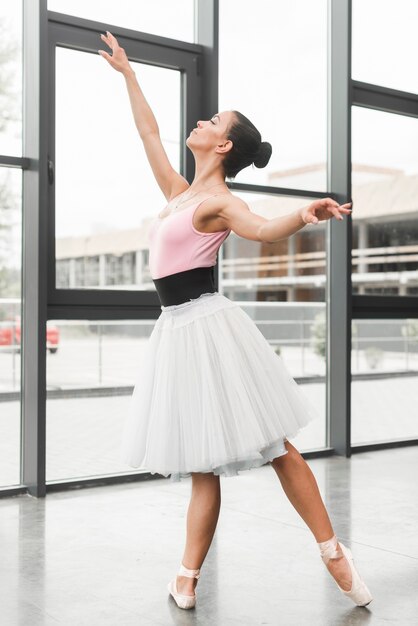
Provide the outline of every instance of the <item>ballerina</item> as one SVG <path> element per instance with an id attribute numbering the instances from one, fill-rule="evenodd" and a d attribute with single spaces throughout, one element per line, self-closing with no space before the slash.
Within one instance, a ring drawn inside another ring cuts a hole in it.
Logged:
<path id="1" fill-rule="evenodd" d="M 150 272 L 161 303 L 161 314 L 155 324 L 137 369 L 137 376 L 122 439 L 122 460 L 132 467 L 141 467 L 170 478 L 173 483 L 191 475 L 192 491 L 187 516 L 186 546 L 178 573 L 166 586 L 179 607 L 187 609 L 195 606 L 197 581 L 216 529 L 221 503 L 220 476 L 237 476 L 239 472 L 271 463 L 289 500 L 314 535 L 322 559 L 341 592 L 359 606 L 366 606 L 372 599 L 370 592 L 354 566 L 352 551 L 338 540 L 311 469 L 300 453 L 288 440 L 319 416 L 276 353 L 248 315 L 233 301 L 216 291 L 213 270 L 219 248 L 232 231 L 240 237 L 259 242 L 273 242 L 289 237 L 307 225 L 333 218 L 340 220 L 351 212 L 350 203 L 340 205 L 331 198 L 319 199 L 290 214 L 268 220 L 252 212 L 244 201 L 231 193 L 225 181 L 249 165 L 266 167 L 273 149 L 248 118 L 238 111 L 220 111 L 208 120 L 200 120 L 185 140 L 195 159 L 195 176 L 191 184 L 172 167 L 162 144 L 156 119 L 142 91 L 124 50 L 112 34 L 107 32 L 100 37 L 113 53 L 98 51 L 110 66 L 124 76 L 135 122 L 156 181 L 168 203 L 152 222 L 149 233 L 150 251 Z"/>

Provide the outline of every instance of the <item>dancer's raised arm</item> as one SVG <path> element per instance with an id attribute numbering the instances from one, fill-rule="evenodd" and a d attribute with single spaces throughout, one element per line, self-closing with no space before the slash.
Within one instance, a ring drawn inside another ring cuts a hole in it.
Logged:
<path id="1" fill-rule="evenodd" d="M 157 121 L 137 81 L 135 73 L 130 64 L 124 49 L 120 47 L 116 38 L 109 32 L 101 35 L 101 39 L 112 49 L 112 56 L 102 50 L 98 50 L 99 54 L 104 57 L 113 68 L 122 73 L 125 79 L 135 123 L 144 146 L 146 154 L 156 180 L 164 195 L 168 201 L 189 187 L 189 183 L 185 178 L 175 171 L 170 162 L 161 141 Z"/>

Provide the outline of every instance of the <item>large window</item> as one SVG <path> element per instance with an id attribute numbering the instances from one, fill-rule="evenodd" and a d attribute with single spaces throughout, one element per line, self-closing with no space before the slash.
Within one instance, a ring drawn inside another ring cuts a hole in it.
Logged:
<path id="1" fill-rule="evenodd" d="M 269 164 L 264 170 L 252 166 L 239 173 L 235 181 L 317 191 L 326 189 L 327 91 L 327 0 L 300 0 L 296 2 L 278 2 L 274 0 L 221 0 L 219 32 L 219 110 L 239 110 L 253 122 L 265 140 L 272 144 L 273 150 Z"/>
<path id="2" fill-rule="evenodd" d="M 16 485 L 20 483 L 20 464 L 21 360 L 21 310 L 22 202 L 22 170 L 6 167 L 0 167 L 0 486 Z M 8 157 L 22 157 L 22 4 L 18 2 L 0 3 L 0 103 L 1 107 L 0 124 L 0 153 L 7 163 Z"/>
<path id="3" fill-rule="evenodd" d="M 156 183 L 134 121 L 123 76 L 108 65 L 101 56 L 59 47 L 56 51 L 56 252 L 56 286 L 64 288 L 122 288 L 153 289 L 148 268 L 148 230 L 150 221 L 166 204 L 164 196 Z M 131 63 L 146 97 L 157 119 L 163 144 L 172 165 L 178 172 L 180 165 L 180 72 L 150 65 Z"/>
<path id="4" fill-rule="evenodd" d="M 21 171 L 7 168 L 0 168 L 0 485 L 20 484 L 20 418 L 21 396 L 21 230 L 21 200 L 22 178 Z"/>
<path id="5" fill-rule="evenodd" d="M 0 155 L 22 156 L 22 5 L 20 1 L 16 0 L 12 2 L 0 2 L 0 9 L 0 105 L 1 109 L 0 120 Z"/>
<path id="6" fill-rule="evenodd" d="M 47 444 L 46 481 L 53 481 L 121 472 L 139 471 L 121 464 L 119 457 L 122 430 L 133 386 L 136 382 L 136 373 L 148 338 L 156 320 L 95 321 L 75 320 L 50 320 L 48 329 L 49 349 L 47 361 Z"/>
<path id="7" fill-rule="evenodd" d="M 352 51 L 353 105 L 351 110 L 352 128 L 352 187 L 353 207 L 352 270 L 353 302 L 360 319 L 352 319 L 351 384 L 351 444 L 361 450 L 363 446 L 381 445 L 396 441 L 413 441 L 417 439 L 416 382 L 417 369 L 418 237 L 418 122 L 414 113 L 418 100 L 418 82 L 415 65 L 418 49 L 415 33 L 418 20 L 418 4 L 413 0 L 404 0 L 394 3 L 389 0 L 352 0 Z M 388 311 L 394 311 L 393 319 L 388 318 Z"/>
<path id="8" fill-rule="evenodd" d="M 416 69 L 416 60 L 418 56 L 418 42 L 416 34 L 418 21 L 418 3 L 414 0 L 352 0 L 352 77 L 356 80 L 410 92 L 418 93 L 418 75 Z"/>
<path id="9" fill-rule="evenodd" d="M 382 112 L 360 107 L 352 107 L 352 134 L 353 234 L 352 267 L 353 294 L 418 295 L 418 150 L 418 122 L 416 118 Z"/>
<path id="10" fill-rule="evenodd" d="M 324 447 L 325 443 L 325 354 L 326 350 L 325 307 L 326 266 L 325 249 L 326 227 L 323 223 L 319 225 L 308 225 L 287 239 L 273 243 L 261 243 L 244 239 L 231 232 L 221 250 L 220 263 L 220 287 L 226 296 L 237 301 L 251 317 L 276 351 L 284 360 L 287 367 L 317 408 L 323 415 L 323 421 L 315 422 L 298 435 L 293 442 L 304 449 Z M 268 219 L 288 214 L 313 201 L 306 198 L 292 198 L 250 193 L 233 192 L 245 200 L 253 212 Z"/>
<path id="11" fill-rule="evenodd" d="M 327 4 L 325 0 L 279 3 L 269 0 L 256 4 L 247 0 L 221 0 L 219 22 L 219 110 L 238 110 L 250 119 L 261 133 L 262 139 L 272 144 L 272 156 L 266 168 L 247 167 L 236 176 L 233 182 L 314 191 L 326 190 L 327 96 Z M 252 317 L 311 400 L 323 414 L 323 421 L 313 424 L 298 435 L 294 444 L 304 449 L 326 446 L 325 409 L 325 324 L 326 257 L 325 252 L 326 223 L 316 226 L 309 225 L 285 240 L 267 244 L 246 240 L 231 233 L 223 247 L 220 265 L 220 284 L 225 295 L 238 301 Z M 234 190 L 235 195 L 243 198 L 253 212 L 268 219 L 288 214 L 313 200 L 306 198 L 265 195 Z"/>
<path id="12" fill-rule="evenodd" d="M 352 320 L 352 401 L 351 440 L 353 444 L 365 444 L 413 438 L 418 438 L 417 380 L 418 372 L 418 319 L 413 319 L 372 319 L 368 320 Z"/>
<path id="13" fill-rule="evenodd" d="M 285 240 L 269 244 L 250 241 L 231 233 L 219 253 L 219 290 L 246 310 L 323 418 L 303 429 L 294 442 L 301 451 L 315 450 L 330 443 L 342 455 L 349 448 L 346 395 L 351 381 L 351 443 L 355 446 L 416 438 L 415 382 L 418 360 L 415 300 L 418 295 L 418 194 L 417 119 L 413 116 L 418 84 L 415 71 L 417 6 L 413 1 L 352 0 L 353 14 L 352 88 L 352 146 L 349 137 L 349 97 L 339 98 L 349 79 L 349 0 L 299 0 L 295 2 L 219 0 L 219 76 L 217 53 L 217 3 L 192 0 L 119 0 L 48 0 L 49 22 L 45 2 L 16 2 L 0 3 L 0 106 L 0 484 L 6 494 L 26 491 L 38 497 L 44 495 L 43 465 L 49 484 L 137 473 L 136 469 L 120 466 L 118 445 L 141 354 L 160 311 L 149 269 L 149 225 L 167 202 L 155 180 L 135 125 L 123 76 L 112 69 L 96 51 L 105 47 L 98 34 L 106 29 L 119 31 L 143 90 L 157 118 L 165 150 L 174 168 L 191 180 L 194 158 L 182 140 L 200 117 L 235 108 L 251 119 L 274 150 L 267 168 L 248 167 L 236 177 L 232 192 L 246 201 L 253 212 L 270 219 L 291 212 L 325 194 L 345 194 L 350 187 L 346 159 L 352 147 L 353 249 L 349 260 L 349 224 L 328 228 L 330 222 L 307 226 Z M 351 371 L 345 358 L 347 262 L 352 264 L 353 301 Z M 213 76 L 219 80 L 219 101 L 214 89 L 203 95 Z M 327 146 L 333 146 L 333 167 L 327 169 Z M 46 446 L 35 434 L 43 434 L 46 391 Z M 22 93 L 28 117 L 22 133 Z M 327 96 L 331 96 L 333 119 L 327 118 Z M 384 319 L 386 303 L 394 310 L 393 319 Z M 25 390 L 22 395 L 20 372 L 23 364 Z M 331 271 L 332 290 L 327 282 L 327 262 Z M 400 95 L 385 87 L 413 92 Z M 22 22 L 28 39 L 22 46 Z M 41 34 L 40 50 L 32 50 Z M 342 299 L 342 315 L 334 315 Z M 326 363 L 327 353 L 339 357 Z M 328 75 L 338 77 L 327 85 Z M 22 49 L 26 66 L 22 72 Z"/>
<path id="14" fill-rule="evenodd" d="M 91 0 L 48 0 L 48 10 L 76 16 L 92 20 L 123 27 L 143 32 L 190 42 L 195 42 L 194 23 L 194 0 L 138 0 Z"/>

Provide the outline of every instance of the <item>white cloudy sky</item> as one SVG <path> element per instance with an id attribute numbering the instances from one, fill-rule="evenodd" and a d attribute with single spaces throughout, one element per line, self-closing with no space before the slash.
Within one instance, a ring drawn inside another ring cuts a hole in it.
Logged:
<path id="1" fill-rule="evenodd" d="M 246 168 L 235 180 L 264 184 L 272 172 L 310 164 L 323 163 L 326 157 L 326 0 L 220 0 L 220 110 L 237 108 L 249 117 L 273 146 L 273 154 L 268 169 Z M 100 55 L 60 49 L 57 56 L 57 94 L 56 192 L 57 236 L 90 234 L 102 230 L 139 227 L 143 218 L 154 216 L 166 203 L 154 178 L 133 121 L 123 77 L 112 69 Z M 418 93 L 417 45 L 418 3 L 414 0 L 353 0 L 353 78 Z M 54 0 L 48 1 L 49 10 L 74 13 L 86 18 L 193 42 L 193 0 Z M 357 109 L 353 111 L 353 162 L 402 168 L 407 173 L 418 173 L 418 125 L 416 119 Z M 178 169 L 179 111 L 179 74 L 174 71 L 137 64 L 135 68 L 138 79 L 158 121 L 165 147 L 174 166 Z M 15 153 L 17 137 L 1 138 L 1 153 Z M 19 20 L 18 12 L 10 12 L 11 1 L 3 0 L 0 4 L 1 16 Z M 325 178 L 320 176 L 313 188 L 326 191 Z M 105 47 L 98 37 L 97 48 Z M 299 187 L 306 186 L 301 178 Z"/>

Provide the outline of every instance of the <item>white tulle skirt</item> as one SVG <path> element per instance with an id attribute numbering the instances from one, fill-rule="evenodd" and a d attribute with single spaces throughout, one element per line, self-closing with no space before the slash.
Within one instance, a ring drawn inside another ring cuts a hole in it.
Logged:
<path id="1" fill-rule="evenodd" d="M 217 475 L 236 476 L 239 471 L 258 467 L 287 452 L 283 440 L 296 436 L 300 429 L 319 416 L 288 371 L 281 357 L 277 354 L 250 317 L 238 304 L 219 293 L 203 293 L 199 298 L 178 305 L 164 306 L 141 355 L 134 388 L 124 426 L 121 447 L 121 461 L 129 466 L 160 474 L 175 482 L 190 476 L 192 472 L 212 472 Z"/>

